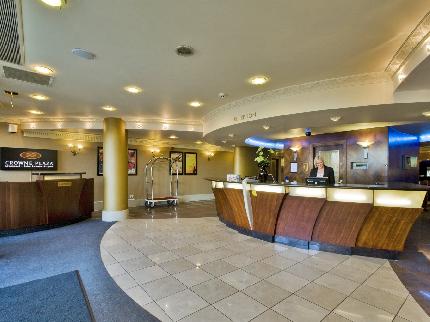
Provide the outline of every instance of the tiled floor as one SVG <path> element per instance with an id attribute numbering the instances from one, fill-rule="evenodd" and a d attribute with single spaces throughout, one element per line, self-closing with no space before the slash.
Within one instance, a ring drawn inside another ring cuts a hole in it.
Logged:
<path id="1" fill-rule="evenodd" d="M 106 232 L 101 244 L 101 255 L 108 271 L 120 287 L 141 306 L 163 321 L 302 321 L 306 322 L 319 321 L 430 321 L 427 315 L 415 301 L 397 277 L 387 260 L 304 250 L 266 242 L 246 236 L 228 228 L 216 218 L 213 202 L 195 202 L 182 205 L 176 208 L 136 209 L 132 211 L 134 218 L 117 223 Z"/>

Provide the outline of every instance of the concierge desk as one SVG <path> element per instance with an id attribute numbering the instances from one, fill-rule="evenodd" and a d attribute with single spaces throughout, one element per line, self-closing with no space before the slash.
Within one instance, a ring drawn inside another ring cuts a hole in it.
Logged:
<path id="1" fill-rule="evenodd" d="M 275 241 L 298 247 L 342 253 L 394 258 L 404 249 L 405 241 L 413 224 L 422 212 L 422 206 L 428 187 L 412 184 L 366 185 L 339 185 L 324 187 L 317 187 L 301 185 L 248 183 L 235 183 L 212 179 L 208 179 L 212 184 L 218 216 L 225 224 L 241 232 L 264 240 Z"/>
<path id="2" fill-rule="evenodd" d="M 75 222 L 90 217 L 94 209 L 94 179 L 66 179 L 29 182 L 0 182 L 0 235 L 15 232 L 19 232 L 34 228 L 40 228 L 47 227 Z"/>

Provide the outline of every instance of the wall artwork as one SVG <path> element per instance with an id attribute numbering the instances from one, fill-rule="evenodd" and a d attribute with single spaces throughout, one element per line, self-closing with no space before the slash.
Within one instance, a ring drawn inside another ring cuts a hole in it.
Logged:
<path id="1" fill-rule="evenodd" d="M 403 169 L 408 169 L 417 168 L 418 163 L 418 159 L 417 156 L 411 156 L 403 155 L 402 158 L 402 163 Z"/>
<path id="2" fill-rule="evenodd" d="M 177 171 L 179 175 L 183 175 L 183 152 L 170 151 L 170 157 L 172 160 L 170 164 L 170 168 L 173 174 L 176 174 Z"/>
<path id="3" fill-rule="evenodd" d="M 186 152 L 184 153 L 185 165 L 185 175 L 197 175 L 197 153 L 193 152 Z"/>
<path id="4" fill-rule="evenodd" d="M 128 175 L 137 175 L 137 149 L 128 149 Z M 97 176 L 103 176 L 103 147 L 98 147 L 97 150 Z"/>

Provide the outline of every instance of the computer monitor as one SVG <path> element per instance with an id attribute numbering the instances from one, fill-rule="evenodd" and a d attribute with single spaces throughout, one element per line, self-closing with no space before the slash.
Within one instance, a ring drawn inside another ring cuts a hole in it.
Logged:
<path id="1" fill-rule="evenodd" d="M 319 186 L 323 186 L 328 185 L 328 177 L 310 177 L 306 178 L 306 184 L 308 185 Z"/>

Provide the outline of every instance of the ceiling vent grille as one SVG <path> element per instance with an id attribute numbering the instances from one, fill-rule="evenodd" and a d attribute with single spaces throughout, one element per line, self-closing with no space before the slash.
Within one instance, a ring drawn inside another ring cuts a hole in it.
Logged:
<path id="1" fill-rule="evenodd" d="M 22 30 L 20 20 L 21 17 L 19 8 L 15 0 L 0 0 L 0 60 L 15 64 L 22 64 L 23 60 L 23 57 L 21 49 L 20 33 Z"/>
<path id="2" fill-rule="evenodd" d="M 12 67 L 8 66 L 3 66 L 3 71 L 5 78 L 13 79 L 17 80 L 45 86 L 50 86 L 52 85 L 53 77 L 33 72 Z"/>

